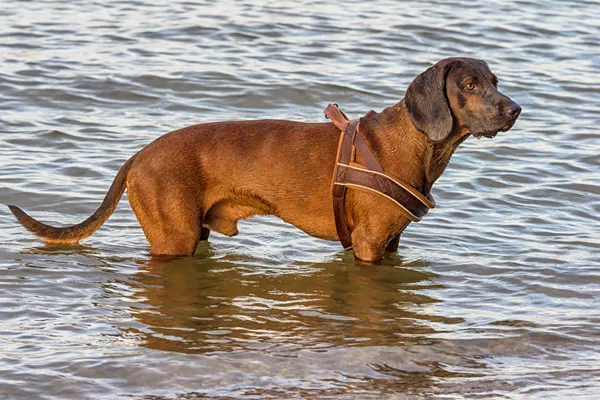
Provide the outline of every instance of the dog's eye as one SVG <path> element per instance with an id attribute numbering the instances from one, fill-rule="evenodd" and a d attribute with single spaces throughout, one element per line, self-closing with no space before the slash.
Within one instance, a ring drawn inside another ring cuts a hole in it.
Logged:
<path id="1" fill-rule="evenodd" d="M 475 88 L 475 84 L 473 82 L 469 82 L 465 85 L 464 89 L 466 90 L 470 90 L 469 91 L 474 89 Z"/>
<path id="2" fill-rule="evenodd" d="M 494 87 L 496 87 L 497 89 L 498 83 L 498 79 L 494 79 L 493 82 Z"/>

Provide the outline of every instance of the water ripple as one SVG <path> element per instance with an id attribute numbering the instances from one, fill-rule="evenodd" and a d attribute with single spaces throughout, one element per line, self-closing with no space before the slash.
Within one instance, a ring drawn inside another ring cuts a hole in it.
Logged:
<path id="1" fill-rule="evenodd" d="M 521 104 L 524 111 L 515 128 L 491 141 L 466 141 L 434 189 L 439 205 L 422 223 L 408 227 L 397 255 L 387 255 L 380 267 L 361 267 L 335 243 L 319 241 L 270 216 L 242 222 L 236 239 L 212 234 L 210 242 L 200 244 L 196 257 L 163 262 L 149 259 L 145 238 L 125 198 L 103 228 L 80 246 L 43 246 L 16 223 L 7 208 L 0 208 L 0 370 L 0 391 L 8 398 L 177 398 L 446 398 L 450 397 L 595 398 L 598 393 L 600 266 L 600 165 L 598 135 L 600 116 L 600 17 L 600 3 L 573 1 L 484 1 L 367 2 L 281 1 L 276 3 L 175 1 L 163 5 L 143 0 L 124 2 L 24 2 L 6 0 L 0 10 L 2 69 L 0 73 L 0 203 L 20 205 L 42 220 L 62 225 L 80 222 L 96 208 L 120 166 L 139 149 L 169 130 L 207 121 L 268 118 L 321 121 L 325 104 L 338 101 L 352 117 L 389 106 L 400 100 L 413 77 L 441 58 L 462 55 L 485 59 L 500 78 L 500 88 Z"/>

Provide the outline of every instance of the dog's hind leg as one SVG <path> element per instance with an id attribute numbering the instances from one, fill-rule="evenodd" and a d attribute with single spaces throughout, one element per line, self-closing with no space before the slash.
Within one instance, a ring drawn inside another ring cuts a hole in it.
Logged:
<path id="1" fill-rule="evenodd" d="M 202 233 L 202 218 L 203 214 L 197 198 L 191 190 L 182 189 L 178 187 L 158 188 L 145 182 L 141 185 L 132 180 L 128 187 L 128 198 L 131 205 L 150 245 L 151 255 L 182 256 L 190 256 L 194 254 Z"/>

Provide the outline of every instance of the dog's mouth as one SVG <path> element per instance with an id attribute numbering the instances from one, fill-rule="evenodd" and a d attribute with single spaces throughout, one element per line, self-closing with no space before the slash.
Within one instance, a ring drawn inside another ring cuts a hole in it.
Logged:
<path id="1" fill-rule="evenodd" d="M 502 127 L 500 131 L 505 132 L 509 131 L 514 125 L 516 121 L 516 118 L 514 119 L 504 126 Z"/>
<path id="2" fill-rule="evenodd" d="M 474 133 L 473 135 L 478 139 L 480 139 L 484 137 L 491 139 L 495 138 L 499 131 L 500 132 L 506 132 L 510 130 L 514 125 L 516 121 L 516 118 L 512 120 L 507 124 L 503 126 L 498 130 L 497 131 L 483 132 Z"/>
<path id="3" fill-rule="evenodd" d="M 497 134 L 499 132 L 481 132 L 473 134 L 475 138 L 480 139 L 483 137 L 490 138 L 488 139 L 493 139 Z"/>

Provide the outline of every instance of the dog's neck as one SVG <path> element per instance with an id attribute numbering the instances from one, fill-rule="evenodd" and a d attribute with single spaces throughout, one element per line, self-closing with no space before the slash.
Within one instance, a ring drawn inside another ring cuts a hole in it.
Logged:
<path id="1" fill-rule="evenodd" d="M 450 134 L 447 139 L 439 143 L 434 143 L 429 140 L 426 135 L 416 129 L 410 120 L 403 100 L 393 106 L 385 109 L 380 113 L 370 112 L 361 119 L 360 130 L 368 144 L 385 171 L 407 182 L 425 194 L 429 192 L 432 186 L 441 175 L 448 164 L 452 155 L 456 149 L 468 136 L 464 130 L 458 129 Z"/>

